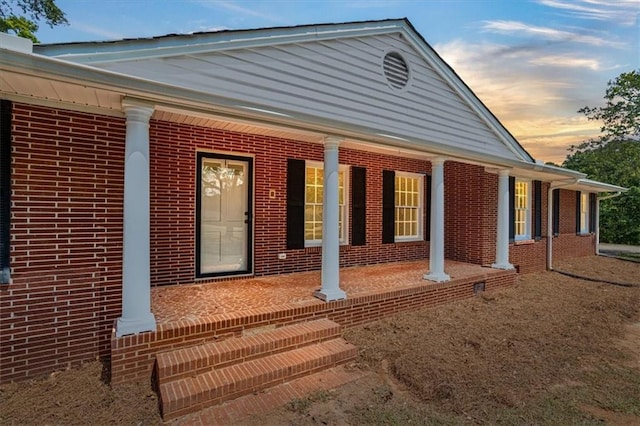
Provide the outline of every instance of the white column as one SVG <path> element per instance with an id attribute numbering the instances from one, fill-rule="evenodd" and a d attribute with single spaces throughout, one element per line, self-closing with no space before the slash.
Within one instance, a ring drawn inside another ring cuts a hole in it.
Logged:
<path id="1" fill-rule="evenodd" d="M 432 178 L 431 201 L 430 247 L 430 268 L 428 273 L 424 275 L 424 279 L 437 282 L 450 281 L 450 276 L 444 272 L 444 221 L 445 217 L 444 200 L 444 164 L 445 160 L 442 158 L 435 158 L 431 163 Z"/>
<path id="2" fill-rule="evenodd" d="M 600 238 L 600 198 L 596 196 L 596 210 L 595 215 L 596 213 L 595 222 L 595 254 L 598 255 L 600 254 L 599 250 Z"/>
<path id="3" fill-rule="evenodd" d="M 116 336 L 120 337 L 124 335 L 156 330 L 155 318 L 150 309 L 150 176 L 149 161 L 149 120 L 153 112 L 153 106 L 141 103 L 127 102 L 122 104 L 126 115 L 126 135 L 124 181 L 124 220 L 123 249 L 122 300 L 122 315 L 117 321 Z"/>
<path id="4" fill-rule="evenodd" d="M 326 137 L 324 144 L 324 173 L 323 196 L 323 229 L 322 252 L 322 269 L 321 274 L 322 288 L 314 294 L 317 298 L 327 301 L 346 299 L 346 293 L 340 289 L 339 264 L 339 188 L 338 169 L 339 165 L 338 150 L 341 139 L 334 137 Z"/>
<path id="5" fill-rule="evenodd" d="M 506 269 L 504 270 L 514 269 L 513 265 L 509 263 L 509 178 L 509 171 L 505 169 L 501 169 L 498 175 L 498 195 L 497 226 L 496 249 L 496 260 L 492 267 L 498 269 Z"/>

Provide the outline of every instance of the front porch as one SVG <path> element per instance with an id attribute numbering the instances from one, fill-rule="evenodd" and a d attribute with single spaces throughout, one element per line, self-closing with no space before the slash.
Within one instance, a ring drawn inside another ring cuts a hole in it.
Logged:
<path id="1" fill-rule="evenodd" d="M 151 289 L 151 307 L 157 323 L 156 331 L 116 337 L 116 332 L 112 333 L 111 379 L 113 384 L 150 379 L 157 353 L 242 335 L 253 329 L 267 329 L 314 319 L 328 318 L 345 328 L 376 320 L 401 311 L 436 305 L 470 297 L 482 289 L 489 291 L 510 286 L 515 282 L 515 271 L 495 269 L 446 260 L 445 267 L 451 278 L 449 282 L 436 283 L 424 280 L 423 275 L 427 265 L 427 260 L 345 268 L 340 270 L 341 287 L 346 293 L 348 299 L 325 302 L 312 296 L 321 284 L 321 272 L 317 271 L 178 286 L 155 287 Z"/>

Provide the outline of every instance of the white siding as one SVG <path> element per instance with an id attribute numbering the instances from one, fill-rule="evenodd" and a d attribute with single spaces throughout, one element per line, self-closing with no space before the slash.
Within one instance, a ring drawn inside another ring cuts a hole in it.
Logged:
<path id="1" fill-rule="evenodd" d="M 421 142 L 427 146 L 432 142 L 505 158 L 517 158 L 515 154 L 500 140 L 496 134 L 420 55 L 397 33 L 377 36 L 346 38 L 197 54 L 93 64 L 97 67 L 213 94 L 278 110 L 306 114 L 370 129 L 372 133 L 390 134 Z M 401 52 L 409 64 L 412 78 L 406 90 L 400 91 L 390 88 L 382 71 L 383 56 L 392 49 Z"/>

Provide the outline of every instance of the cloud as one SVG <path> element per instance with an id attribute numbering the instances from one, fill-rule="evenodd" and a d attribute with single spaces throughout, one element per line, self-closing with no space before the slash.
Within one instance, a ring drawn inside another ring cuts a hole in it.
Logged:
<path id="1" fill-rule="evenodd" d="M 576 112 L 583 105 L 594 105 L 600 103 L 602 87 L 593 85 L 593 67 L 601 67 L 597 60 L 553 54 L 539 56 L 537 50 L 490 43 L 468 43 L 459 39 L 434 47 L 502 123 L 535 158 L 561 163 L 567 155 L 567 147 L 597 136 L 599 132 L 599 123 L 589 121 Z"/>
<path id="2" fill-rule="evenodd" d="M 282 22 L 282 19 L 278 16 L 270 13 L 266 13 L 254 8 L 244 7 L 233 1 L 227 0 L 192 0 L 193 2 L 208 8 L 217 9 L 225 9 L 239 15 L 248 16 L 271 22 Z"/>
<path id="3" fill-rule="evenodd" d="M 81 23 L 74 22 L 70 24 L 70 28 L 77 31 L 99 37 L 102 39 L 110 39 L 117 40 L 122 39 L 126 37 L 126 35 L 103 28 L 98 27 Z"/>
<path id="4" fill-rule="evenodd" d="M 602 69 L 601 63 L 597 59 L 573 57 L 568 55 L 549 55 L 546 56 L 531 58 L 529 62 L 534 65 L 559 67 L 570 68 L 586 68 L 597 71 Z"/>
<path id="5" fill-rule="evenodd" d="M 559 42 L 572 42 L 592 45 L 601 47 L 605 46 L 621 48 L 625 45 L 622 43 L 591 35 L 582 34 L 575 32 L 560 30 L 548 27 L 543 27 L 531 25 L 522 22 L 512 21 L 497 20 L 495 21 L 485 21 L 482 27 L 484 31 L 505 34 L 512 34 L 530 36 L 547 40 Z"/>
<path id="6" fill-rule="evenodd" d="M 565 0 L 538 0 L 538 3 L 549 7 L 563 10 L 572 15 L 580 18 L 587 19 L 612 22 L 626 26 L 630 26 L 635 25 L 640 15 L 640 0 L 573 0 L 569 1 Z"/>

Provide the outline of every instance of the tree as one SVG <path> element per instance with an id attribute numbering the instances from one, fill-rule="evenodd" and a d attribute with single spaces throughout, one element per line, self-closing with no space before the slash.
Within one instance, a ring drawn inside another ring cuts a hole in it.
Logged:
<path id="1" fill-rule="evenodd" d="M 562 166 L 586 173 L 591 178 L 629 188 L 629 191 L 616 198 L 601 202 L 600 212 L 601 240 L 605 242 L 640 245 L 640 69 L 621 74 L 614 80 L 608 82 L 605 96 L 606 106 L 592 108 L 587 106 L 577 111 L 584 114 L 591 120 L 602 120 L 601 137 L 570 148 L 570 152 Z"/>
<path id="2" fill-rule="evenodd" d="M 577 111 L 586 115 L 589 120 L 600 120 L 604 123 L 601 129 L 602 134 L 597 141 L 600 145 L 615 139 L 635 138 L 640 137 L 640 70 L 634 70 L 630 72 L 621 74 L 614 80 L 607 83 L 607 88 L 604 98 L 606 101 L 606 106 L 593 108 L 586 106 Z"/>
<path id="3" fill-rule="evenodd" d="M 601 241 L 606 242 L 623 244 L 640 245 L 640 142 L 631 140 L 612 140 L 606 144 L 594 147 L 592 149 L 575 152 L 567 157 L 563 164 L 565 167 L 585 173 L 591 178 L 629 188 L 629 191 L 616 198 L 602 201 L 600 215 Z"/>
<path id="4" fill-rule="evenodd" d="M 0 0 L 0 32 L 8 33 L 12 32 L 21 37 L 28 38 L 35 42 L 39 42 L 35 35 L 39 27 L 38 22 L 43 21 L 51 27 L 55 26 L 69 24 L 63 11 L 55 4 L 55 0 Z"/>

